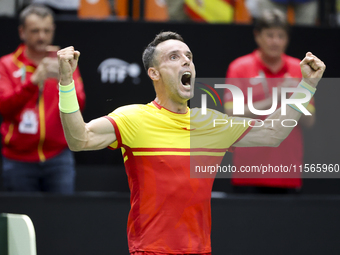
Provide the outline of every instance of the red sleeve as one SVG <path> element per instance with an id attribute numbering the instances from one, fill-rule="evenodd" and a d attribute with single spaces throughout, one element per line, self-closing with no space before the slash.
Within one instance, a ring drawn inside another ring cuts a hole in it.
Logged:
<path id="1" fill-rule="evenodd" d="M 38 97 L 38 86 L 31 83 L 30 79 L 28 79 L 22 84 L 20 81 L 20 79 L 14 78 L 10 75 L 13 71 L 4 63 L 3 59 L 0 59 L 0 111 L 1 115 L 5 118 L 11 118 L 18 114 L 26 104 L 36 94 Z"/>
<path id="2" fill-rule="evenodd" d="M 85 97 L 86 99 L 84 88 L 83 81 L 80 74 L 79 68 L 77 67 L 73 74 L 73 79 L 75 84 L 76 94 L 77 92 L 77 97 L 79 105 L 81 111 L 83 111 L 83 110 L 85 106 Z"/>
<path id="3" fill-rule="evenodd" d="M 118 148 L 122 147 L 122 141 L 120 132 L 118 127 L 116 123 L 112 117 L 108 116 L 104 116 L 104 118 L 108 119 L 110 121 L 114 128 L 117 141 L 117 146 L 115 148 L 110 145 L 109 144 L 108 148 L 114 150 Z"/>

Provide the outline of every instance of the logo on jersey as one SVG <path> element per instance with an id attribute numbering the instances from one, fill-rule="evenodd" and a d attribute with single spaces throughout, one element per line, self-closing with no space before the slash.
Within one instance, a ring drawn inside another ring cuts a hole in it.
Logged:
<path id="1" fill-rule="evenodd" d="M 24 72 L 23 68 L 21 68 L 13 72 L 13 74 L 12 74 L 14 78 L 18 78 L 22 76 L 23 76 Z"/>

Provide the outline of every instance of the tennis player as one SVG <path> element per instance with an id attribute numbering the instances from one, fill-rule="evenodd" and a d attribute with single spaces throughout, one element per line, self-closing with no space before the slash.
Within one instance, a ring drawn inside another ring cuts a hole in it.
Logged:
<path id="1" fill-rule="evenodd" d="M 131 207 L 127 226 L 129 250 L 132 255 L 185 254 L 211 254 L 211 212 L 210 203 L 213 178 L 190 178 L 190 168 L 194 164 L 208 163 L 213 164 L 221 160 L 226 151 L 235 146 L 277 146 L 288 135 L 292 128 L 285 127 L 278 125 L 273 128 L 271 124 L 255 128 L 251 128 L 261 123 L 252 123 L 244 125 L 220 125 L 213 127 L 213 119 L 239 120 L 208 108 L 206 115 L 201 115 L 199 109 L 188 109 L 187 102 L 193 95 L 194 80 L 196 76 L 192 53 L 179 34 L 171 32 L 162 32 L 148 45 L 143 54 L 143 62 L 146 70 L 153 83 L 157 96 L 151 103 L 144 105 L 130 105 L 121 107 L 106 116 L 84 123 L 76 98 L 72 75 L 81 54 L 72 47 L 68 47 L 58 52 L 60 71 L 60 100 L 59 104 L 65 135 L 70 148 L 72 151 L 97 150 L 109 147 L 115 149 L 121 147 L 131 192 Z M 313 92 L 325 69 L 324 63 L 311 53 L 307 53 L 301 64 L 303 79 L 300 86 L 306 87 Z M 282 117 L 279 110 L 268 118 L 275 119 L 299 119 L 301 115 L 298 108 L 293 105 L 287 107 L 287 115 Z"/>

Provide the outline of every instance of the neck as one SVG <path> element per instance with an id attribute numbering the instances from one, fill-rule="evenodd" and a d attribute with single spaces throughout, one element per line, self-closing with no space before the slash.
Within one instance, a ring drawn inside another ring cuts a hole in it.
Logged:
<path id="1" fill-rule="evenodd" d="M 267 67 L 274 73 L 278 71 L 282 66 L 282 59 L 281 55 L 277 57 L 273 57 L 263 54 L 263 52 L 259 51 L 258 52 L 260 58 Z"/>
<path id="2" fill-rule="evenodd" d="M 39 64 L 44 57 L 46 57 L 46 53 L 44 52 L 39 52 L 29 48 L 30 47 L 26 47 L 25 52 L 26 57 L 31 60 L 31 61 L 37 65 L 39 65 Z"/>
<path id="3" fill-rule="evenodd" d="M 181 103 L 172 101 L 172 100 L 168 98 L 166 100 L 165 98 L 163 99 L 160 97 L 156 96 L 155 101 L 158 104 L 164 108 L 172 112 L 183 114 L 187 112 L 187 101 L 185 101 Z"/>

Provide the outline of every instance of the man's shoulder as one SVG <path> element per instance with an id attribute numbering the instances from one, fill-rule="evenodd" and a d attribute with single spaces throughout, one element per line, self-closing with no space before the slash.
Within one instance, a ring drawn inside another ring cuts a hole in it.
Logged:
<path id="1" fill-rule="evenodd" d="M 240 57 L 231 62 L 228 68 L 227 73 L 227 78 L 244 78 L 253 76 L 257 69 L 257 62 L 253 52 L 246 55 Z"/>
<path id="2" fill-rule="evenodd" d="M 108 115 L 120 115 L 129 116 L 133 115 L 135 116 L 140 115 L 144 115 L 148 113 L 154 114 L 153 113 L 156 109 L 156 107 L 153 107 L 152 103 L 148 103 L 150 104 L 133 104 L 122 106 L 117 108 L 110 114 Z"/>
<path id="3" fill-rule="evenodd" d="M 14 62 L 18 62 L 19 58 L 21 60 L 19 61 L 25 60 L 27 59 L 23 53 L 24 53 L 26 46 L 26 45 L 22 43 L 12 52 L 1 57 L 0 60 L 3 64 L 17 64 Z"/>
<path id="4" fill-rule="evenodd" d="M 121 106 L 114 110 L 113 112 L 118 113 L 122 112 L 127 113 L 134 113 L 134 114 L 144 110 L 146 105 L 142 104 L 129 104 L 131 105 L 127 105 Z"/>
<path id="5" fill-rule="evenodd" d="M 0 60 L 1 63 L 5 65 L 12 64 L 13 62 L 13 58 L 14 52 L 10 53 L 1 57 Z"/>

